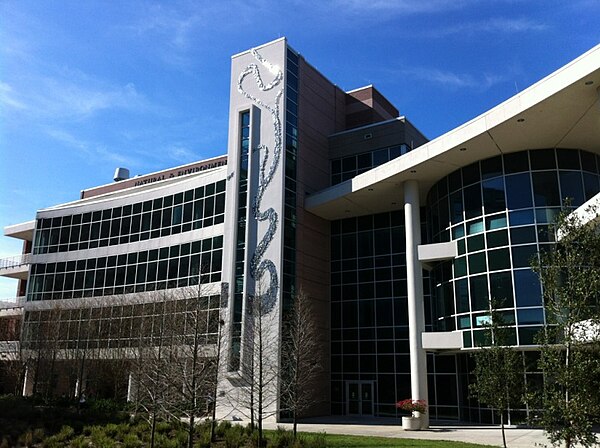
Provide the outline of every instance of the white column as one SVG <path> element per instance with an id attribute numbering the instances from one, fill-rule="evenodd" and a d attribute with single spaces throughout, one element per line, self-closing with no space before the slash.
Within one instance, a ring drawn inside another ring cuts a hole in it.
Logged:
<path id="1" fill-rule="evenodd" d="M 24 397 L 33 395 L 34 372 L 35 371 L 28 366 L 25 370 L 23 385 L 23 389 L 22 394 Z"/>
<path id="2" fill-rule="evenodd" d="M 427 366 L 426 353 L 422 346 L 421 336 L 425 329 L 422 268 L 418 258 L 418 246 L 421 242 L 419 190 L 417 180 L 409 180 L 404 183 L 404 207 L 406 242 L 406 260 L 408 304 L 409 338 L 411 383 L 411 395 L 413 400 L 428 400 L 427 377 Z M 425 429 L 429 427 L 429 414 L 421 414 L 422 428 Z"/>
<path id="3" fill-rule="evenodd" d="M 136 400 L 137 398 L 137 387 L 138 385 L 136 380 L 134 377 L 133 373 L 130 372 L 128 378 L 127 400 L 127 402 L 132 402 Z"/>

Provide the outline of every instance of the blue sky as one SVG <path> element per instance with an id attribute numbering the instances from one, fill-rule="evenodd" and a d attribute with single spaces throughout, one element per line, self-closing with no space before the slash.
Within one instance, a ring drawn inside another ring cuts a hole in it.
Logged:
<path id="1" fill-rule="evenodd" d="M 314 66 L 346 91 L 372 83 L 429 138 L 434 138 L 489 109 L 547 75 L 600 42 L 600 0 L 357 0 L 131 1 L 6 1 L 0 2 L 0 227 L 33 219 L 37 209 L 77 199 L 81 189 L 110 182 L 116 166 L 128 167 L 134 176 L 226 153 L 230 64 L 230 55 L 282 36 Z M 20 253 L 21 241 L 0 236 L 0 258 Z M 0 279 L 0 298 L 15 296 L 16 281 Z"/>

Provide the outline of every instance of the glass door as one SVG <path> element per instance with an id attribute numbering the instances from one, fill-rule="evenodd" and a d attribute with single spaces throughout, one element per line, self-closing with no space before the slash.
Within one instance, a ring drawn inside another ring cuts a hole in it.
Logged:
<path id="1" fill-rule="evenodd" d="M 346 383 L 347 401 L 347 415 L 373 415 L 373 382 L 369 381 L 349 381 Z"/>

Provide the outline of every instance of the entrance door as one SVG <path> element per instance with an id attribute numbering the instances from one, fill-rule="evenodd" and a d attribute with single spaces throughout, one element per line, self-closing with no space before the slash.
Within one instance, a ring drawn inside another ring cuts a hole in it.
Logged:
<path id="1" fill-rule="evenodd" d="M 369 381 L 349 381 L 346 383 L 347 401 L 347 415 L 373 415 L 373 382 Z"/>

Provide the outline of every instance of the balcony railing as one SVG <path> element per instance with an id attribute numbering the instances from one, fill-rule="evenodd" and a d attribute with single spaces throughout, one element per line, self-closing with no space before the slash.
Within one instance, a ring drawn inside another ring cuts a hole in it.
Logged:
<path id="1" fill-rule="evenodd" d="M 26 296 L 19 296 L 21 297 L 10 298 L 6 298 L 0 299 L 0 309 L 3 309 L 18 308 L 22 307 L 26 300 Z"/>
<path id="2" fill-rule="evenodd" d="M 7 269 L 14 268 L 30 264 L 31 254 L 21 254 L 21 255 L 5 258 L 0 259 L 0 269 Z"/>

